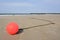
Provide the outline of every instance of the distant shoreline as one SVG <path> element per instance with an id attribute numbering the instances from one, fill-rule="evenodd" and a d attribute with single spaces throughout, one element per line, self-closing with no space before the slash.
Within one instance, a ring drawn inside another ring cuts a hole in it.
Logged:
<path id="1" fill-rule="evenodd" d="M 60 13 L 0 13 L 0 15 L 40 15 L 51 14 L 60 14 Z"/>

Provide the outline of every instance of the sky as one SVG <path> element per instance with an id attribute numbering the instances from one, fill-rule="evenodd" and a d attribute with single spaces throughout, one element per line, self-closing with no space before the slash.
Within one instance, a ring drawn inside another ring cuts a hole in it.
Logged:
<path id="1" fill-rule="evenodd" d="M 60 0 L 0 0 L 0 13 L 60 13 Z"/>

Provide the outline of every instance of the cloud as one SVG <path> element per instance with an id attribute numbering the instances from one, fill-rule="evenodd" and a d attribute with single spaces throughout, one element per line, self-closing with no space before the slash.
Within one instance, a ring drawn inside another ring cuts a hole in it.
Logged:
<path id="1" fill-rule="evenodd" d="M 16 3 L 0 3 L 0 6 L 25 6 L 23 7 L 27 6 L 31 6 L 30 7 L 34 5 L 35 4 L 29 3 L 24 3 L 26 2 L 22 3 L 18 3 L 14 2 Z"/>
<path id="2" fill-rule="evenodd" d="M 4 2 L 5 3 L 0 2 L 0 12 L 60 12 L 60 0 L 29 0 L 31 1 L 23 2 L 14 2 L 10 3 L 12 2 L 6 2 L 8 3 Z"/>

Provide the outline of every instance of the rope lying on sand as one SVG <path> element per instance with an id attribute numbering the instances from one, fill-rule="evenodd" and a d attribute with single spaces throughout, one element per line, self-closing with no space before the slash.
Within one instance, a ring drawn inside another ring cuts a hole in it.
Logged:
<path id="1" fill-rule="evenodd" d="M 40 25 L 33 26 L 24 28 L 21 29 L 28 29 L 37 27 L 42 26 L 46 26 L 52 24 L 56 24 L 52 22 L 53 21 L 42 19 L 32 18 L 30 19 L 39 20 L 50 22 L 49 23 Z"/>
<path id="2" fill-rule="evenodd" d="M 24 31 L 22 30 L 34 28 L 36 27 L 45 26 L 53 24 L 56 24 L 52 22 L 53 21 L 42 19 L 32 18 L 30 19 L 39 20 L 45 21 L 50 23 L 44 24 L 40 25 L 42 24 L 38 25 L 32 26 L 24 28 L 19 29 L 19 30 L 16 34 L 22 33 Z"/>

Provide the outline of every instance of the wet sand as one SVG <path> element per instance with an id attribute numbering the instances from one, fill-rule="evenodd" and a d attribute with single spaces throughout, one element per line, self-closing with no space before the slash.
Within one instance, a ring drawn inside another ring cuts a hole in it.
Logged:
<path id="1" fill-rule="evenodd" d="M 20 15 L 18 16 L 0 16 L 0 40 L 60 40 L 60 15 L 26 15 L 22 16 Z M 11 35 L 6 32 L 6 25 L 10 22 L 15 22 L 19 25 L 19 29 L 22 28 L 33 27 L 33 28 L 24 29 L 23 32 L 15 35 Z M 34 27 L 35 25 L 37 27 Z M 48 25 L 43 25 L 46 24 Z M 42 19 L 42 20 L 41 21 L 41 19 Z M 50 23 L 50 24 L 49 25 L 49 23 Z M 55 24 L 52 24 L 53 23 Z M 44 26 L 41 26 L 42 25 Z"/>

